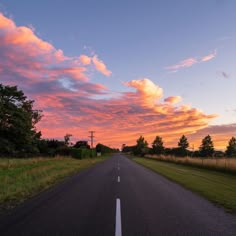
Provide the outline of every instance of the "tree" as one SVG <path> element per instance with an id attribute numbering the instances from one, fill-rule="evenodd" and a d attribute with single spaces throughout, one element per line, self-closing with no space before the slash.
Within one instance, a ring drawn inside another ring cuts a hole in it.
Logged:
<path id="1" fill-rule="evenodd" d="M 82 141 L 77 141 L 75 145 L 72 147 L 77 148 L 83 148 L 90 149 L 90 144 L 89 146 L 88 141 L 80 140 Z"/>
<path id="2" fill-rule="evenodd" d="M 27 98 L 21 90 L 18 90 L 17 86 L 5 86 L 0 83 L 0 154 L 5 155 L 10 155 L 24 153 L 33 153 L 37 152 L 37 142 L 40 138 L 42 132 L 37 132 L 35 126 L 40 120 L 42 116 L 41 111 L 37 110 L 33 110 L 33 100 L 28 100 Z"/>
<path id="3" fill-rule="evenodd" d="M 180 150 L 180 155 L 182 156 L 186 156 L 187 154 L 187 149 L 189 146 L 189 144 L 187 139 L 183 134 L 178 143 L 178 146 Z"/>
<path id="4" fill-rule="evenodd" d="M 111 148 L 108 146 L 104 145 L 100 143 L 99 142 L 96 146 L 96 152 L 104 154 L 105 153 L 112 153 L 120 151 L 119 150 L 112 148 Z"/>
<path id="5" fill-rule="evenodd" d="M 226 155 L 232 157 L 232 156 L 236 156 L 236 141 L 235 137 L 232 137 L 229 141 L 226 151 Z"/>
<path id="6" fill-rule="evenodd" d="M 139 155 L 143 156 L 148 153 L 148 144 L 146 140 L 145 140 L 143 136 L 140 136 L 134 149 L 134 153 L 135 155 Z"/>
<path id="7" fill-rule="evenodd" d="M 202 141 L 202 143 L 199 149 L 200 153 L 201 156 L 205 157 L 209 157 L 213 155 L 214 153 L 214 147 L 213 142 L 210 135 L 207 135 Z"/>
<path id="8" fill-rule="evenodd" d="M 163 154 L 164 152 L 164 148 L 165 150 L 162 139 L 160 136 L 156 136 L 156 137 L 152 144 L 152 150 L 153 154 Z"/>

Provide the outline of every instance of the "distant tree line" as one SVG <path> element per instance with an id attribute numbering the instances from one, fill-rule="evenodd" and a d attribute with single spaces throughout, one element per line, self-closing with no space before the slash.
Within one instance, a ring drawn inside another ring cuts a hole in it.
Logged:
<path id="1" fill-rule="evenodd" d="M 78 141 L 73 145 L 70 140 L 72 134 L 65 134 L 63 142 L 55 139 L 41 139 L 41 132 L 36 131 L 35 125 L 42 119 L 42 111 L 33 109 L 34 101 L 27 99 L 23 92 L 16 87 L 18 86 L 5 86 L 0 83 L 0 157 L 19 157 L 44 156 L 55 156 L 59 155 L 68 156 L 73 156 L 77 158 L 90 157 L 96 156 L 96 152 L 107 153 L 118 151 L 102 144 L 97 144 L 95 149 L 91 150 L 87 141 L 82 140 Z"/>
<path id="2" fill-rule="evenodd" d="M 236 157 L 236 141 L 235 137 L 233 137 L 229 140 L 228 145 L 225 152 L 221 151 L 217 151 L 214 149 L 214 145 L 212 139 L 210 135 L 208 135 L 202 139 L 202 142 L 198 150 L 194 151 L 195 150 L 189 150 L 189 143 L 186 136 L 182 135 L 179 140 L 177 144 L 177 147 L 171 148 L 165 148 L 164 145 L 162 138 L 160 136 L 156 136 L 155 140 L 153 141 L 152 146 L 151 148 L 148 147 L 148 143 L 143 136 L 141 136 L 137 139 L 137 143 L 133 146 L 129 146 L 123 145 L 122 152 L 127 152 L 132 153 L 136 155 L 144 156 L 145 154 L 166 155 L 172 155 L 181 157 L 185 156 L 198 157 L 222 157 L 226 155 L 226 156 L 231 157 Z"/>

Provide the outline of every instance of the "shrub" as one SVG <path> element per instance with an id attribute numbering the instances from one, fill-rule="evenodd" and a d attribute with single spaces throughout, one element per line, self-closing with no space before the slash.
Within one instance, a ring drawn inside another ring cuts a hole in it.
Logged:
<path id="1" fill-rule="evenodd" d="M 91 157 L 95 157 L 96 155 L 96 151 L 91 149 L 79 148 L 72 148 L 71 151 L 71 156 L 75 158 L 82 159 Z"/>

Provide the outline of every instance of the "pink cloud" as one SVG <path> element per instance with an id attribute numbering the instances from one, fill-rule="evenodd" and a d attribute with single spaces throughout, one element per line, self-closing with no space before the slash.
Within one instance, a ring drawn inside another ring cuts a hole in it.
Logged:
<path id="1" fill-rule="evenodd" d="M 201 62 L 205 62 L 213 59 L 213 57 L 214 59 L 217 53 L 216 50 L 214 52 L 201 58 Z"/>
<path id="2" fill-rule="evenodd" d="M 176 73 L 179 69 L 184 68 L 192 67 L 195 64 L 203 62 L 207 62 L 207 61 L 211 60 L 216 57 L 217 51 L 215 50 L 214 52 L 210 54 L 199 58 L 195 57 L 190 58 L 183 60 L 178 63 L 177 64 L 165 67 L 165 69 L 169 70 L 172 73 Z"/>
<path id="3" fill-rule="evenodd" d="M 90 80 L 86 74 L 89 68 L 85 67 L 91 63 L 91 58 L 85 55 L 82 55 L 78 57 L 66 57 L 61 49 L 57 49 L 51 44 L 38 37 L 31 28 L 23 26 L 18 26 L 10 19 L 0 13 L 0 51 L 1 55 L 0 62 L 3 69 L 0 73 L 4 74 L 4 77 L 7 82 L 13 82 L 17 83 L 20 79 L 26 82 L 32 81 L 31 82 L 52 80 L 60 81 L 61 78 L 68 77 L 76 83 L 82 81 L 84 82 Z M 97 62 L 101 64 L 98 71 L 104 74 L 105 66 L 96 56 Z"/>
<path id="4" fill-rule="evenodd" d="M 94 64 L 96 69 L 100 72 L 106 76 L 110 76 L 112 73 L 111 71 L 107 69 L 106 65 L 99 59 L 98 60 L 98 56 L 96 55 L 92 57 L 93 64 Z"/>
<path id="5" fill-rule="evenodd" d="M 190 67 L 198 62 L 197 59 L 193 58 L 190 58 L 186 59 L 177 64 L 170 66 L 166 67 L 166 69 L 171 70 L 177 70 L 181 68 L 185 68 Z"/>

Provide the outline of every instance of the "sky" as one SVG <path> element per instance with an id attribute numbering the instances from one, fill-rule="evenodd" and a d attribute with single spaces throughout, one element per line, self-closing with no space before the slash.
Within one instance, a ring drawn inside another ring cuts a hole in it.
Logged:
<path id="1" fill-rule="evenodd" d="M 31 99 L 35 100 L 34 107 L 43 111 L 43 118 L 37 125 L 37 129 L 41 130 L 43 138 L 63 139 L 66 133 L 72 134 L 72 141 L 89 140 L 89 131 L 95 131 L 95 143 L 99 142 L 111 147 L 120 148 L 122 144 L 135 145 L 140 135 L 144 136 L 150 146 L 157 135 L 162 137 L 166 147 L 176 147 L 179 139 L 183 134 L 187 137 L 191 148 L 197 149 L 206 135 L 211 135 L 216 149 L 225 149 L 230 138 L 236 135 L 236 27 L 236 0 L 181 0 L 177 1 L 167 0 L 122 0 L 118 1 L 104 0 L 89 0 L 85 1 L 67 0 L 44 0 L 38 1 L 24 0 L 20 1 L 2 0 L 0 4 L 0 83 L 7 85 L 16 85 Z"/>

